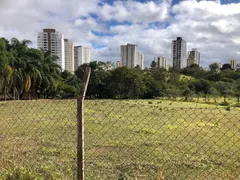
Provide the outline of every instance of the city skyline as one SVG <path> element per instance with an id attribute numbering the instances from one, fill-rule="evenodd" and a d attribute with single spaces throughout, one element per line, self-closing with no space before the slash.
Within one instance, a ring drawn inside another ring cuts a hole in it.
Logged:
<path id="1" fill-rule="evenodd" d="M 238 19 L 240 12 L 240 2 L 231 0 L 219 1 L 198 1 L 192 0 L 178 1 L 174 0 L 138 1 L 120 1 L 98 0 L 90 0 L 83 3 L 76 0 L 71 0 L 67 2 L 62 0 L 54 0 L 50 2 L 46 0 L 39 0 L 33 1 L 27 0 L 16 2 L 12 0 L 4 1 L 0 1 L 0 15 L 1 19 L 0 32 L 0 36 L 8 38 L 15 37 L 21 39 L 28 39 L 33 42 L 32 47 L 37 47 L 37 43 L 36 34 L 42 29 L 48 27 L 56 29 L 75 44 L 79 44 L 92 48 L 92 60 L 103 61 L 110 61 L 114 62 L 119 61 L 119 45 L 130 43 L 137 44 L 139 51 L 144 54 L 145 62 L 144 66 L 149 66 L 153 57 L 166 56 L 169 61 L 171 58 L 171 41 L 177 37 L 181 37 L 188 42 L 187 49 L 196 48 L 201 52 L 201 61 L 200 66 L 207 67 L 210 63 L 217 62 L 227 62 L 231 59 L 236 59 L 239 63 L 240 57 L 240 34 L 239 30 Z"/>

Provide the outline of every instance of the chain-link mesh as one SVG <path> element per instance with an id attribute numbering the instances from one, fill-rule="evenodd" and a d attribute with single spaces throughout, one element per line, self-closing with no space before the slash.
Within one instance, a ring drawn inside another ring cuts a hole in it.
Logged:
<path id="1" fill-rule="evenodd" d="M 31 100 L 25 101 L 1 101 L 0 104 L 0 179 L 76 179 L 76 164 L 77 122 L 76 117 L 77 109 L 76 100 Z"/>
<path id="2" fill-rule="evenodd" d="M 141 100 L 85 100 L 85 171 L 86 179 L 144 179 L 149 180 L 154 179 L 202 179 L 206 180 L 221 179 L 240 179 L 240 108 L 225 109 L 224 107 L 217 107 L 212 105 L 187 103 L 156 100 L 151 101 Z"/>
<path id="3" fill-rule="evenodd" d="M 197 103 L 174 102 L 163 100 L 85 100 L 84 104 L 85 138 L 85 180 L 120 179 L 185 179 L 240 179 L 240 109 Z M 77 122 L 77 100 L 33 100 L 31 101 L 12 101 L 0 102 L 0 179 L 6 179 L 10 177 L 22 177 L 22 179 L 76 179 L 76 172 Z"/>

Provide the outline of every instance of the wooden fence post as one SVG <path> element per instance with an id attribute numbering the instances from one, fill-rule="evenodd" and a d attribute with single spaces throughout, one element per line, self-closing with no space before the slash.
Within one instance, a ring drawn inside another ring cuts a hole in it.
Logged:
<path id="1" fill-rule="evenodd" d="M 91 68 L 89 67 L 88 66 L 85 70 L 83 80 L 82 93 L 78 99 L 77 100 L 77 132 L 78 130 L 77 135 L 77 180 L 84 180 L 84 101 L 87 88 L 91 72 Z"/>

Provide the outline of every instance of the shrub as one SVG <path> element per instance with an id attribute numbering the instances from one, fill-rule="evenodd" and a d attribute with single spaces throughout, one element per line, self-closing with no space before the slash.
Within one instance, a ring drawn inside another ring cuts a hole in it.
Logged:
<path id="1" fill-rule="evenodd" d="M 148 104 L 153 104 L 153 102 L 151 101 L 149 101 Z"/>

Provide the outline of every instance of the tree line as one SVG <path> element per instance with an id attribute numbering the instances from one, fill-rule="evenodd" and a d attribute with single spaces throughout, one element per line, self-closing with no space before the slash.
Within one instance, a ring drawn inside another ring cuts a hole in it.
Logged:
<path id="1" fill-rule="evenodd" d="M 60 66 L 57 64 L 57 56 L 51 56 L 50 52 L 45 52 L 41 50 L 28 47 L 30 41 L 26 40 L 20 41 L 15 38 L 8 40 L 1 38 L 0 41 L 0 93 L 2 99 L 28 99 L 51 98 L 75 98 L 80 94 L 83 75 L 86 67 L 91 67 L 91 74 L 87 93 L 87 97 L 92 98 L 117 98 L 121 99 L 132 98 L 142 98 L 146 99 L 158 97 L 167 97 L 171 100 L 181 96 L 188 100 L 194 97 L 204 97 L 206 100 L 208 96 L 216 97 L 223 96 L 226 102 L 227 96 L 235 96 L 239 103 L 240 93 L 240 72 L 234 70 L 227 64 L 223 66 L 219 72 L 217 71 L 218 67 L 214 63 L 209 66 L 211 70 L 207 71 L 195 64 L 183 69 L 170 68 L 168 71 L 164 69 L 156 67 L 154 62 L 151 63 L 151 67 L 142 70 L 138 67 L 130 69 L 126 67 L 122 67 L 111 70 L 105 70 L 109 68 L 109 63 L 95 61 L 79 66 L 75 72 L 62 71 Z"/>

